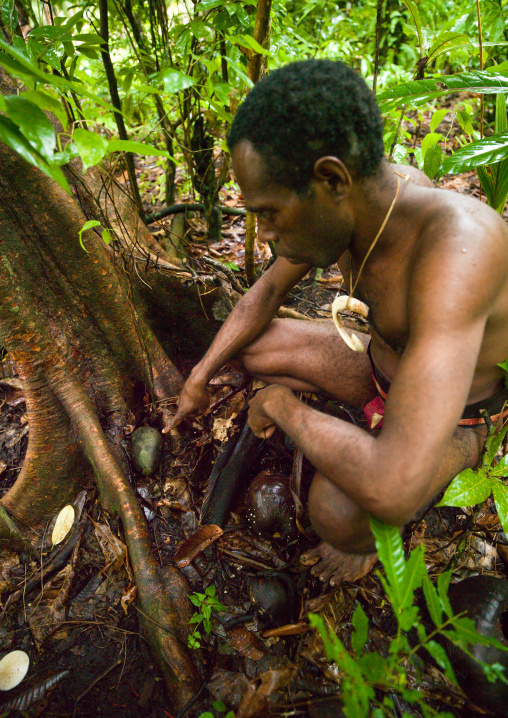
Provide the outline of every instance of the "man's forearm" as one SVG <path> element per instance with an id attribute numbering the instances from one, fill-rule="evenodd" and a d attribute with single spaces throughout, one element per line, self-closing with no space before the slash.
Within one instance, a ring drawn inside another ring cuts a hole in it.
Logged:
<path id="1" fill-rule="evenodd" d="M 411 517 L 422 501 L 422 488 L 403 480 L 400 486 L 396 485 L 400 474 L 394 452 L 386 451 L 380 442 L 364 430 L 351 424 L 320 412 L 298 400 L 288 388 L 272 386 L 263 405 L 264 413 L 291 438 L 317 470 L 363 509 L 388 522 L 401 525 Z"/>
<path id="2" fill-rule="evenodd" d="M 268 325 L 277 312 L 288 292 L 308 270 L 308 266 L 292 267 L 286 263 L 281 270 L 274 264 L 239 301 L 218 333 L 204 357 L 194 369 L 191 374 L 194 381 L 206 384 L 225 363 L 258 337 Z"/>

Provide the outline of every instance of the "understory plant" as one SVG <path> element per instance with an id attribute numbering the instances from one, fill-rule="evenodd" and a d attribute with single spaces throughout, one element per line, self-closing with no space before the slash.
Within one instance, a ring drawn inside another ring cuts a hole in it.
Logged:
<path id="1" fill-rule="evenodd" d="M 481 465 L 476 470 L 468 468 L 458 474 L 449 485 L 439 505 L 457 507 L 474 506 L 483 502 L 492 494 L 494 499 L 498 516 L 505 533 L 508 533 L 508 488 L 504 482 L 508 474 L 508 454 L 499 458 L 498 454 L 508 430 L 508 423 L 498 431 L 496 426 L 491 426 L 485 443 Z M 502 366 L 508 371 L 508 359 Z"/>
<path id="2" fill-rule="evenodd" d="M 211 618 L 213 611 L 223 611 L 226 607 L 220 603 L 216 595 L 216 589 L 213 584 L 205 589 L 204 593 L 195 592 L 189 595 L 189 599 L 197 609 L 189 620 L 189 624 L 195 624 L 195 628 L 188 638 L 188 645 L 190 648 L 197 649 L 201 647 L 201 634 L 199 628 L 202 625 L 206 634 L 209 635 L 212 629 Z"/>
<path id="3" fill-rule="evenodd" d="M 418 670 L 414 660 L 416 654 L 426 650 L 451 681 L 456 682 L 452 666 L 445 650 L 438 640 L 445 639 L 465 652 L 475 661 L 468 647 L 478 643 L 508 650 L 495 639 L 485 637 L 478 633 L 472 620 L 462 615 L 454 615 L 447 593 L 452 571 L 440 573 L 435 586 L 428 575 L 424 559 L 424 548 L 421 544 L 405 558 L 403 544 L 398 529 L 371 518 L 371 528 L 375 538 L 377 551 L 384 568 L 384 575 L 378 574 L 396 619 L 396 632 L 390 642 L 386 656 L 366 648 L 369 634 L 369 621 L 361 605 L 357 605 L 352 617 L 353 632 L 351 638 L 351 651 L 344 644 L 325 623 L 321 615 L 309 614 L 310 622 L 318 631 L 323 641 L 327 659 L 336 663 L 343 673 L 342 696 L 346 718 L 381 718 L 395 715 L 394 695 L 398 695 L 408 704 L 417 705 L 424 717 L 453 718 L 451 713 L 438 711 L 428 705 L 411 676 Z M 502 665 L 481 664 L 489 681 L 506 680 Z M 433 626 L 423 622 L 419 607 L 415 603 L 415 591 L 421 588 Z M 411 645 L 407 635 L 410 630 L 416 636 L 415 645 Z"/>

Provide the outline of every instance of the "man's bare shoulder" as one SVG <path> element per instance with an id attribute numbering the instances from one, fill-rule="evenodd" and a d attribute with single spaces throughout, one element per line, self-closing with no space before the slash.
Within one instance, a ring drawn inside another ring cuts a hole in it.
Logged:
<path id="1" fill-rule="evenodd" d="M 473 286 L 479 299 L 481 294 L 492 297 L 508 289 L 508 226 L 500 215 L 486 204 L 474 198 L 449 190 L 418 187 L 413 189 L 420 201 L 418 214 L 420 227 L 412 258 L 413 271 L 435 284 L 437 278 L 456 277 L 457 292 Z"/>

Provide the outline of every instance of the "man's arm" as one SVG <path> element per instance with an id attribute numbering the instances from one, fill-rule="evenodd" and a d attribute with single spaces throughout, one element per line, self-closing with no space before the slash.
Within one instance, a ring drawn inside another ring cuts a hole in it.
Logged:
<path id="1" fill-rule="evenodd" d="M 480 245 L 476 251 L 469 248 L 466 255 L 451 249 L 448 256 L 440 252 L 414 270 L 408 301 L 410 338 L 391 387 L 385 410 L 383 426 L 378 439 L 350 424 L 320 413 L 298 401 L 288 389 L 278 386 L 269 387 L 258 394 L 252 403 L 250 425 L 260 435 L 275 422 L 297 444 L 319 472 L 325 476 L 360 506 L 378 518 L 396 525 L 404 525 L 431 495 L 431 487 L 467 400 L 475 370 L 487 319 L 500 287 L 506 261 L 500 254 L 487 259 L 488 253 Z"/>
<path id="2" fill-rule="evenodd" d="M 184 417 L 203 414 L 209 406 L 209 396 L 205 386 L 208 382 L 222 366 L 260 335 L 275 315 L 288 293 L 307 273 L 311 267 L 306 264 L 292 264 L 280 256 L 239 301 L 219 331 L 209 349 L 201 361 L 194 367 L 181 392 L 177 412 L 171 426 L 176 426 Z"/>

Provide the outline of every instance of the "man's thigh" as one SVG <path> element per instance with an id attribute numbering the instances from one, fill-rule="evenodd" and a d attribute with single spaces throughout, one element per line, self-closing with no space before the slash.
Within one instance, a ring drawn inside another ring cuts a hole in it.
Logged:
<path id="1" fill-rule="evenodd" d="M 353 405 L 362 406 L 373 398 L 376 394 L 370 362 L 366 353 L 360 354 L 349 349 L 338 333 L 332 322 L 317 322 L 288 319 L 274 319 L 262 335 L 242 351 L 239 358 L 248 372 L 269 383 L 283 384 L 295 390 L 325 392 L 337 399 Z M 370 337 L 358 335 L 367 347 Z"/>

